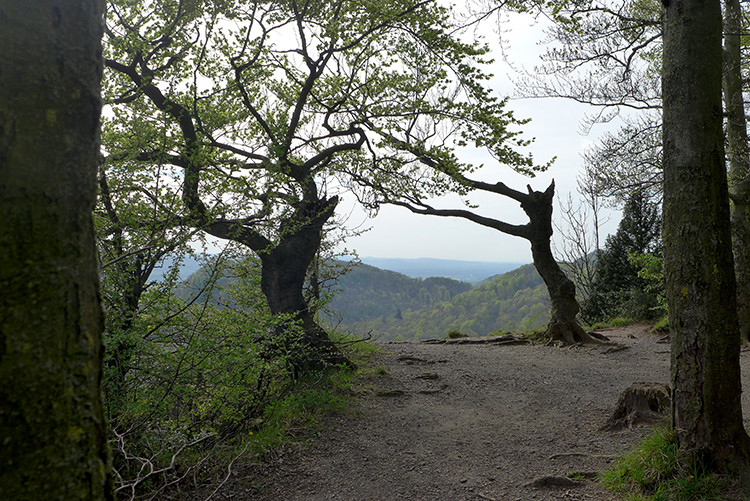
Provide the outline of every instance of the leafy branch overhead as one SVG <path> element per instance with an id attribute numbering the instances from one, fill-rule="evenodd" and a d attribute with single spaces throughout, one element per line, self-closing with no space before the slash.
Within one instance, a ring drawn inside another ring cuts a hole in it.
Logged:
<path id="1" fill-rule="evenodd" d="M 522 125 L 486 87 L 487 48 L 458 41 L 451 34 L 450 12 L 432 2 L 400 1 L 392 2 L 339 2 L 277 3 L 261 2 L 117 2 L 110 6 L 107 27 L 106 62 L 109 73 L 106 95 L 115 113 L 106 122 L 105 138 L 111 161 L 141 169 L 156 164 L 170 164 L 179 168 L 172 180 L 182 186 L 183 200 L 198 222 L 206 224 L 211 218 L 250 227 L 269 237 L 273 226 L 259 224 L 289 212 L 294 203 L 353 188 L 366 199 L 369 185 L 382 186 L 394 193 L 440 193 L 457 184 L 434 175 L 419 162 L 419 151 L 440 158 L 461 174 L 476 167 L 458 161 L 453 148 L 469 145 L 487 149 L 501 162 L 529 174 L 534 168 L 530 158 L 515 150 L 528 144 L 513 127 Z"/>

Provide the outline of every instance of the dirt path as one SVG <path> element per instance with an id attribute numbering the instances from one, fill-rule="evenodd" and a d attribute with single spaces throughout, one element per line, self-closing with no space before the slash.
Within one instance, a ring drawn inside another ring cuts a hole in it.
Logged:
<path id="1" fill-rule="evenodd" d="M 383 345 L 386 351 L 373 362 L 386 368 L 388 373 L 371 381 L 372 390 L 360 400 L 356 414 L 329 418 L 320 435 L 303 450 L 286 452 L 264 467 L 242 473 L 215 498 L 267 501 L 274 500 L 483 500 L 616 500 L 590 480 L 579 486 L 535 487 L 532 482 L 546 476 L 564 476 L 571 472 L 595 472 L 607 469 L 612 457 L 623 453 L 648 432 L 644 427 L 610 434 L 596 431 L 612 413 L 620 391 L 636 381 L 669 382 L 669 347 L 640 325 L 606 333 L 628 349 L 608 353 L 605 346 L 563 349 L 540 346 L 444 345 L 405 343 Z"/>

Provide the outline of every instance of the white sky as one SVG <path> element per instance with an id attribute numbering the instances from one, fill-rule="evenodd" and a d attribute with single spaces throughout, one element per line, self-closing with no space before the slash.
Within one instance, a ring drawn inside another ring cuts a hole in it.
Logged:
<path id="1" fill-rule="evenodd" d="M 345 196 L 337 212 L 338 217 L 347 217 L 346 226 L 370 227 L 369 232 L 347 239 L 345 247 L 363 257 L 437 258 L 466 260 L 531 263 L 530 245 L 526 240 L 501 233 L 462 219 L 416 215 L 403 208 L 383 206 L 376 218 L 368 220 L 362 211 L 352 206 L 353 196 Z M 501 181 L 512 188 L 526 192 L 526 184 L 538 191 L 544 191 L 554 178 L 556 184 L 555 221 L 560 222 L 558 201 L 567 199 L 569 193 L 576 197 L 576 178 L 583 163 L 581 155 L 604 131 L 617 124 L 598 125 L 587 135 L 582 135 L 580 125 L 586 114 L 594 111 L 589 106 L 562 99 L 513 99 L 507 107 L 519 118 L 532 118 L 531 122 L 524 127 L 524 136 L 537 138 L 530 148 L 536 162 L 541 164 L 556 156 L 557 160 L 548 171 L 531 178 L 517 174 L 507 167 L 499 165 L 489 156 L 476 160 L 486 166 L 481 175 L 487 181 Z M 520 78 L 522 69 L 530 71 L 541 62 L 539 56 L 545 49 L 539 44 L 543 37 L 543 29 L 528 16 L 516 16 L 503 25 L 506 62 L 499 51 L 498 35 L 487 28 L 485 38 L 492 49 L 498 48 L 492 84 L 501 96 L 513 95 L 515 91 L 512 81 Z M 505 197 L 486 194 L 472 197 L 471 201 L 480 205 L 478 212 L 514 224 L 523 224 L 528 221 L 519 204 Z M 612 214 L 608 224 L 602 228 L 602 246 L 605 234 L 616 231 L 619 214 Z M 460 208 L 460 201 L 451 199 L 435 205 Z"/>

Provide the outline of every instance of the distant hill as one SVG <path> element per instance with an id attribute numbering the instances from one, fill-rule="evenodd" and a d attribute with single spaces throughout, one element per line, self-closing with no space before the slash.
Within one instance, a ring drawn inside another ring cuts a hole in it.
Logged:
<path id="1" fill-rule="evenodd" d="M 484 335 L 503 330 L 523 331 L 543 327 L 549 320 L 550 300 L 542 280 L 532 265 L 526 265 L 485 281 L 481 285 L 454 295 L 449 291 L 434 293 L 425 285 L 430 283 L 430 279 L 424 280 L 416 297 L 397 293 L 399 283 L 406 283 L 397 275 L 369 267 L 364 270 L 371 278 L 358 278 L 354 281 L 372 285 L 372 289 L 365 292 L 369 299 L 359 304 L 362 288 L 350 288 L 344 278 L 340 284 L 341 291 L 329 306 L 341 313 L 341 326 L 359 335 L 371 334 L 380 340 L 437 338 L 444 337 L 453 329 L 472 336 Z M 350 274 L 358 274 L 356 267 Z"/>
<path id="2" fill-rule="evenodd" d="M 201 269 L 207 256 L 196 256 L 196 257 L 188 255 L 184 257 L 180 267 L 179 276 L 180 280 L 187 280 L 192 275 Z M 156 267 L 153 271 L 149 279 L 155 281 L 161 281 L 164 275 L 174 263 L 174 259 L 171 255 L 167 255 L 164 259 L 161 265 Z"/>
<path id="3" fill-rule="evenodd" d="M 533 265 L 525 265 L 511 271 L 484 280 L 478 285 L 442 277 L 412 278 L 403 274 L 360 263 L 338 279 L 328 292 L 333 293 L 321 320 L 324 324 L 363 336 L 369 334 L 379 340 L 442 338 L 453 329 L 474 337 L 500 331 L 523 331 L 543 327 L 549 320 L 550 301 L 544 284 Z M 205 282 L 207 269 L 200 269 L 176 289 L 175 294 L 188 300 Z M 229 276 L 219 279 L 220 285 L 226 286 L 236 279 Z M 214 293 L 214 302 L 217 294 L 224 295 L 221 291 Z"/>
<path id="4" fill-rule="evenodd" d="M 468 261 L 427 258 L 408 259 L 404 258 L 392 258 L 362 257 L 361 262 L 381 269 L 398 272 L 413 278 L 443 277 L 475 284 L 489 277 L 501 274 L 519 267 L 525 263 Z"/>
<path id="5" fill-rule="evenodd" d="M 349 326 L 359 322 L 385 317 L 396 317 L 409 310 L 415 310 L 449 301 L 458 295 L 471 290 L 472 284 L 442 277 L 432 277 L 424 279 L 412 278 L 400 273 L 381 269 L 365 264 L 359 264 L 338 279 L 334 289 L 335 293 L 327 308 L 333 312 L 325 318 L 333 325 L 340 320 L 343 325 Z"/>

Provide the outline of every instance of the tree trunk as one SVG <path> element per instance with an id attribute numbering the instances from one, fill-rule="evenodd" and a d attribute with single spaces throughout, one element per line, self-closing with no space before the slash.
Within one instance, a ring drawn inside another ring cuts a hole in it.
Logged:
<path id="1" fill-rule="evenodd" d="M 593 343 L 597 342 L 579 324 L 576 317 L 580 309 L 576 296 L 575 284 L 566 276 L 552 254 L 550 241 L 553 233 L 552 224 L 552 218 L 554 191 L 554 183 L 544 192 L 536 192 L 529 189 L 529 193 L 521 204 L 530 221 L 526 238 L 530 241 L 534 265 L 547 286 L 551 301 L 551 318 L 548 327 L 548 336 L 551 342 L 560 342 L 564 344 Z"/>
<path id="2" fill-rule="evenodd" d="M 0 285 L 0 382 L 0 492 L 5 500 L 113 499 L 112 484 L 100 390 L 103 321 L 100 307 L 92 212 L 94 204 L 100 110 L 101 46 L 103 2 L 96 0 L 42 0 L 31 2 L 3 2 L 0 12 L 0 156 Z"/>
<path id="3" fill-rule="evenodd" d="M 732 194 L 731 221 L 733 249 L 737 282 L 737 300 L 740 335 L 741 340 L 750 341 L 750 174 L 750 156 L 742 86 L 741 59 L 741 45 L 742 15 L 739 0 L 726 0 L 724 20 L 724 70 L 723 74 L 724 96 L 727 115 L 727 154 L 729 162 L 729 183 Z"/>
<path id="4" fill-rule="evenodd" d="M 664 56 L 662 86 L 663 97 L 664 151 L 664 262 L 672 346 L 671 373 L 673 392 L 673 424 L 681 448 L 707 464 L 724 470 L 735 466 L 745 467 L 750 449 L 750 440 L 743 427 L 740 399 L 741 392 L 739 358 L 740 343 L 735 295 L 736 290 L 729 223 L 729 208 L 722 125 L 721 9 L 719 1 L 689 0 L 664 1 Z"/>
<path id="5" fill-rule="evenodd" d="M 294 368 L 303 370 L 319 367 L 326 364 L 351 364 L 341 353 L 325 331 L 316 321 L 304 297 L 304 287 L 306 275 L 320 247 L 323 227 L 327 221 L 333 214 L 339 199 L 335 198 L 313 202 L 301 202 L 295 209 L 294 215 L 282 224 L 279 242 L 264 249 L 255 249 L 261 260 L 261 288 L 266 298 L 271 313 L 276 314 L 288 315 L 302 327 L 301 352 L 293 357 Z M 275 334 L 274 345 L 282 343 L 287 349 L 295 344 L 291 339 L 287 339 L 295 330 L 282 327 Z"/>

